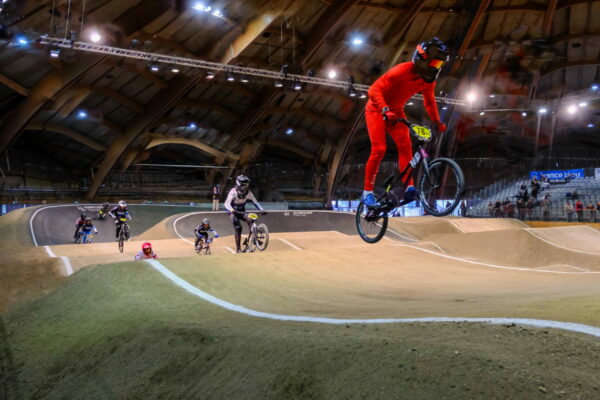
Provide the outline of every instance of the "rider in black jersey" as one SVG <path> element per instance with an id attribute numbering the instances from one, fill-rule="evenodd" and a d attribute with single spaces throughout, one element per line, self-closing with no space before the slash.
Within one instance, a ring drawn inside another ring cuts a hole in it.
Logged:
<path id="1" fill-rule="evenodd" d="M 244 175 L 239 175 L 236 179 L 236 186 L 231 189 L 224 204 L 225 208 L 230 212 L 230 218 L 235 230 L 235 237 L 236 249 L 239 254 L 241 251 L 241 245 L 240 245 L 242 229 L 241 222 L 242 220 L 248 223 L 249 230 L 255 222 L 246 214 L 245 205 L 250 201 L 259 211 L 260 209 L 262 216 L 266 214 L 263 208 L 258 202 L 253 194 L 249 189 L 250 179 Z"/>

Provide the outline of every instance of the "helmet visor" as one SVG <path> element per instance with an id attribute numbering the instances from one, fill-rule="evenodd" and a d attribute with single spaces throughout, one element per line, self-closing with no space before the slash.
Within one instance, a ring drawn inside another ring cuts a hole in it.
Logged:
<path id="1" fill-rule="evenodd" d="M 442 68 L 444 66 L 445 62 L 445 61 L 437 59 L 434 59 L 429 62 L 429 66 L 438 70 Z"/>

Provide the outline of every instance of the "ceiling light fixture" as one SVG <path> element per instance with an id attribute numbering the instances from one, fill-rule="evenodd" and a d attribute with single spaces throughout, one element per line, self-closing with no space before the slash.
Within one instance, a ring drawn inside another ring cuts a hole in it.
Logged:
<path id="1" fill-rule="evenodd" d="M 96 31 L 92 31 L 90 34 L 90 40 L 94 43 L 98 43 L 102 40 L 102 36 Z"/>
<path id="2" fill-rule="evenodd" d="M 333 69 L 332 69 L 328 71 L 327 75 L 329 79 L 335 79 L 337 76 L 337 72 Z"/>

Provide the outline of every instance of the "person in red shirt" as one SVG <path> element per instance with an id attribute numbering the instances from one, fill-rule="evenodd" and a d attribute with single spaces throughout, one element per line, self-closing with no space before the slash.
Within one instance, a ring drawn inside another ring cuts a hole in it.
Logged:
<path id="1" fill-rule="evenodd" d="M 578 220 L 578 222 L 583 222 L 583 219 L 584 205 L 582 201 L 578 199 L 575 205 L 575 210 L 577 214 Z"/>
<path id="2" fill-rule="evenodd" d="M 371 152 L 366 166 L 363 197 L 363 202 L 369 207 L 378 207 L 379 205 L 374 197 L 373 190 L 380 163 L 386 153 L 386 132 L 390 134 L 395 143 L 398 150 L 398 166 L 401 171 L 407 166 L 412 156 L 412 145 L 409 131 L 406 125 L 396 121 L 401 118 L 406 119 L 404 108 L 406 102 L 417 93 L 422 92 L 426 111 L 439 132 L 445 132 L 446 126 L 441 122 L 434 96 L 435 83 L 440 71 L 449 58 L 447 46 L 436 37 L 429 41 L 418 45 L 411 61 L 399 64 L 395 66 L 377 80 L 370 88 L 368 93 L 369 97 L 365 111 L 366 122 L 371 144 Z M 411 177 L 405 192 L 405 201 L 412 201 L 416 199 L 417 193 Z"/>

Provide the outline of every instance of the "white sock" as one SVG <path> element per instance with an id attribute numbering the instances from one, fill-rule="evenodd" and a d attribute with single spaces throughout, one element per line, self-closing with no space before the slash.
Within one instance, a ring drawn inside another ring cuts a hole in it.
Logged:
<path id="1" fill-rule="evenodd" d="M 363 193 L 363 198 L 369 194 L 373 194 L 373 191 L 364 190 Z"/>

